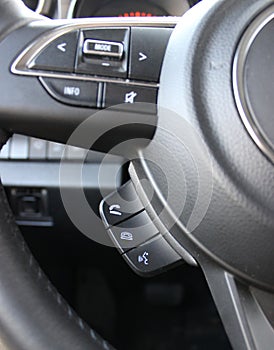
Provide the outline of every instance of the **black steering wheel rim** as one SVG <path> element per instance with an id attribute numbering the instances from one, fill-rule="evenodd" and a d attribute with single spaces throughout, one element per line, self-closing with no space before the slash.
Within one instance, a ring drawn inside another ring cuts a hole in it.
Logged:
<path id="1" fill-rule="evenodd" d="M 9 349 L 92 349 L 114 349 L 104 340 L 79 317 L 58 292 L 40 268 L 27 246 L 19 230 L 9 206 L 3 186 L 0 183 L 0 237 L 1 245 L 0 260 L 1 267 L 0 271 L 1 289 L 0 293 L 1 305 L 0 317 L 1 329 L 1 347 Z M 31 22 L 42 18 L 26 8 L 22 2 L 15 0 L 5 0 L 0 3 L 1 21 L 0 28 L 1 37 L 5 37 L 9 33 Z M 5 132 L 1 133 L 1 149 L 9 137 Z"/>
<path id="2" fill-rule="evenodd" d="M 112 347 L 105 341 L 82 320 L 71 308 L 57 291 L 42 271 L 29 250 L 16 224 L 8 203 L 2 184 L 1 183 L 0 196 L 0 209 L 1 255 L 0 253 L 1 267 L 1 342 L 6 349 L 47 349 L 51 348 L 58 349 L 112 349 Z"/>

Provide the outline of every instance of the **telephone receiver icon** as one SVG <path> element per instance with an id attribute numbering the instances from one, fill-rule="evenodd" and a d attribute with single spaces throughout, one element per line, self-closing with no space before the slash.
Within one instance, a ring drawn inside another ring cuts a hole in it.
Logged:
<path id="1" fill-rule="evenodd" d="M 119 210 L 121 209 L 120 205 L 116 204 L 112 205 L 109 208 L 109 214 L 119 216 L 123 215 L 122 214 Z"/>

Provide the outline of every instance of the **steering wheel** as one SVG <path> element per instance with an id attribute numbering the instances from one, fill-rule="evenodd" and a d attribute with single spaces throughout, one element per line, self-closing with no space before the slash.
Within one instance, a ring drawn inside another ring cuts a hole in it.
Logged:
<path id="1" fill-rule="evenodd" d="M 117 144 L 136 138 L 147 140 L 137 144 L 129 169 L 131 182 L 143 211 L 158 229 L 157 254 L 163 272 L 170 262 L 185 261 L 202 268 L 231 343 L 235 349 L 274 349 L 274 171 L 273 166 L 274 156 L 273 89 L 274 67 L 273 62 L 274 0 L 203 0 L 179 20 L 170 38 L 162 66 L 157 104 L 158 114 L 142 112 L 138 114 L 121 112 L 92 118 L 92 133 L 103 135 L 92 147 L 105 153 Z M 63 35 L 74 36 L 75 32 L 110 28 L 115 33 L 115 27 L 125 28 L 145 26 L 147 19 L 110 19 L 54 21 L 35 14 L 26 8 L 20 0 L 2 0 L 0 4 L 0 51 L 1 55 L 0 80 L 1 88 L 0 109 L 1 145 L 5 143 L 13 132 L 65 143 L 76 128 L 92 114 L 92 106 L 72 105 L 53 96 L 46 79 L 84 79 L 86 84 L 98 82 L 100 92 L 105 80 L 91 71 L 92 79 L 85 73 L 80 77 L 67 69 L 62 76 L 53 66 L 49 70 L 37 55 Z M 102 339 L 72 310 L 46 278 L 28 249 L 16 225 L 1 185 L 0 198 L 0 337 L 2 347 L 9 349 L 112 349 L 111 345 Z M 120 84 L 123 79 L 129 84 L 120 64 L 121 45 L 114 40 L 106 47 L 91 40 L 86 42 L 86 55 L 94 54 L 95 49 L 102 50 L 109 59 L 103 64 L 112 64 L 114 57 L 118 57 L 108 81 Z M 122 250 L 127 261 L 133 265 L 139 262 L 144 269 L 138 273 L 154 272 L 147 270 L 149 246 L 145 246 L 146 251 Z M 177 19 L 149 19 L 149 27 L 174 26 Z M 65 43 L 55 42 L 60 52 L 66 51 Z M 69 90 L 76 102 L 80 90 Z M 112 215 L 123 215 L 112 206 Z M 107 222 L 103 203 L 101 207 L 103 218 Z M 168 258 L 163 251 L 167 245 L 170 254 Z M 130 103 L 135 96 L 131 93 L 127 97 Z M 139 57 L 140 61 L 146 60 L 143 52 Z M 85 147 L 79 140 L 73 144 Z M 132 236 L 124 235 L 123 239 L 131 240 Z M 147 90 L 152 87 L 152 83 L 146 83 Z"/>

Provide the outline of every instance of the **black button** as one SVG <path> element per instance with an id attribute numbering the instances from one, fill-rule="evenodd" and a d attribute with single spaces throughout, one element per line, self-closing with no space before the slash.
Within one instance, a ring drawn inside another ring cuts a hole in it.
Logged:
<path id="1" fill-rule="evenodd" d="M 157 234 L 158 234 L 158 230 L 153 223 L 146 212 L 144 211 L 133 217 L 132 218 L 123 222 L 117 226 L 112 226 L 108 231 L 112 239 L 121 252 L 125 252 L 133 248 L 137 247 L 141 244 L 150 239 Z"/>
<path id="2" fill-rule="evenodd" d="M 115 225 L 123 221 L 128 219 L 135 214 L 143 210 L 144 208 L 139 198 L 131 181 L 126 183 L 126 184 L 119 188 L 119 190 L 112 193 L 103 200 L 100 205 L 100 214 L 105 225 L 107 227 Z"/>
<path id="3" fill-rule="evenodd" d="M 98 76 L 127 78 L 128 58 L 129 28 L 110 28 L 108 29 L 95 29 L 82 31 L 80 42 L 82 42 L 78 49 L 76 69 L 76 72 Z M 102 45 L 102 50 L 99 50 L 100 41 Z M 96 51 L 95 49 L 96 42 L 99 48 Z M 111 51 L 110 52 L 107 46 L 109 46 Z"/>
<path id="4" fill-rule="evenodd" d="M 30 195 L 29 196 L 25 195 L 27 196 L 22 197 L 18 204 L 19 208 L 19 215 L 22 216 L 27 216 L 38 215 L 40 212 L 40 199 L 41 198 Z"/>
<path id="5" fill-rule="evenodd" d="M 86 39 L 84 43 L 83 49 L 83 53 L 87 55 L 94 56 L 101 56 L 99 57 L 105 56 L 107 57 L 121 59 L 124 51 L 122 43 L 106 41 L 90 39 Z"/>
<path id="6" fill-rule="evenodd" d="M 29 68 L 33 69 L 44 70 L 56 71 L 63 72 L 74 72 L 74 67 L 78 42 L 78 31 L 75 31 L 64 35 L 55 40 L 45 47 L 39 55 L 30 63 Z"/>
<path id="7" fill-rule="evenodd" d="M 114 84 L 108 83 L 110 84 L 106 84 L 105 93 L 105 101 L 103 104 L 104 107 L 108 107 L 126 103 L 132 104 L 141 102 L 146 103 L 150 103 L 154 104 L 153 112 L 156 113 L 157 93 L 157 88 L 148 87 L 144 87 L 129 85 L 118 84 Z"/>
<path id="8" fill-rule="evenodd" d="M 181 257 L 178 255 L 161 235 L 156 236 L 156 237 L 142 245 L 136 248 L 131 250 L 123 255 L 126 260 L 134 271 L 138 274 L 147 276 L 156 274 L 166 269 L 171 265 L 181 260 Z"/>
<path id="9" fill-rule="evenodd" d="M 79 106 L 93 107 L 97 107 L 97 98 L 98 84 L 93 82 L 76 80 L 67 79 L 49 78 L 39 78 L 42 84 L 51 96 L 61 102 L 72 105 Z"/>
<path id="10" fill-rule="evenodd" d="M 156 82 L 160 81 L 159 80 L 160 72 L 167 44 L 170 36 L 172 32 L 172 29 L 166 28 L 131 28 L 130 57 L 129 78 L 132 79 Z"/>

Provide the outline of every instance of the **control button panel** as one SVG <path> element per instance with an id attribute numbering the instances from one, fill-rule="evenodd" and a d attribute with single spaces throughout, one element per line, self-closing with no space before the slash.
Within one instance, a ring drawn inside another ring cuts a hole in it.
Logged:
<path id="1" fill-rule="evenodd" d="M 78 31 L 74 31 L 63 35 L 57 39 L 52 42 L 43 49 L 34 60 L 33 59 L 27 68 L 33 69 L 50 71 L 63 72 L 73 72 L 74 70 L 75 60 L 78 42 Z"/>
<path id="2" fill-rule="evenodd" d="M 118 26 L 93 28 L 86 24 L 61 28 L 59 38 L 57 29 L 52 31 L 52 41 L 50 36 L 51 32 L 45 33 L 41 39 L 41 47 L 39 41 L 35 42 L 19 56 L 12 66 L 12 72 L 16 74 L 30 75 L 39 77 L 42 85 L 52 97 L 60 102 L 74 106 L 93 108 L 105 108 L 120 104 L 148 103 L 156 105 L 158 92 L 160 72 L 167 44 L 174 26 L 170 24 L 165 27 L 161 23 L 159 27 L 151 26 L 135 26 L 133 22 L 131 26 Z M 157 114 L 155 105 L 152 111 L 147 107 L 140 112 Z"/>
<path id="3" fill-rule="evenodd" d="M 123 256 L 130 266 L 137 274 L 145 276 L 153 275 L 162 271 L 174 264 L 180 262 L 181 258 L 173 249 L 167 242 L 163 236 L 159 235 L 158 236 L 134 249 L 131 250 L 123 255 Z"/>
<path id="4" fill-rule="evenodd" d="M 116 226 L 112 226 L 108 231 L 115 244 L 121 252 L 125 252 L 129 250 L 138 246 L 151 238 L 159 233 L 157 229 L 150 219 L 146 212 L 144 211 L 129 219 Z"/>
<path id="5" fill-rule="evenodd" d="M 43 161 L 47 160 L 58 161 L 62 158 L 68 161 L 81 161 L 86 153 L 82 148 L 71 146 L 66 147 L 66 151 L 64 154 L 65 147 L 63 144 L 57 143 L 15 134 L 9 140 L 4 146 L 0 152 L 0 160 L 18 160 L 25 161 L 23 160 Z M 87 155 L 86 160 L 92 162 L 94 158 L 93 156 L 93 152 L 89 151 Z"/>
<path id="6" fill-rule="evenodd" d="M 64 153 L 65 147 L 63 144 L 55 143 L 56 142 L 51 142 L 49 145 L 48 149 L 48 153 L 47 155 L 48 159 L 55 160 L 61 159 Z"/>
<path id="7" fill-rule="evenodd" d="M 112 77 L 123 78 L 127 78 L 128 62 L 128 50 L 130 30 L 129 28 L 110 28 L 106 29 L 101 29 L 83 30 L 81 33 L 81 38 L 78 46 L 78 50 L 76 68 L 76 73 L 82 73 L 91 75 Z"/>
<path id="8" fill-rule="evenodd" d="M 98 95 L 98 88 L 99 84 L 95 82 L 87 81 L 74 80 L 70 79 L 48 78 L 39 78 L 42 84 L 51 96 L 60 101 L 64 103 L 77 106 L 98 107 L 97 99 Z"/>
<path id="9" fill-rule="evenodd" d="M 42 160 L 46 158 L 47 146 L 47 142 L 44 140 L 39 139 L 35 138 L 30 138 L 29 149 L 29 158 L 31 159 L 35 159 L 39 160 L 40 159 Z"/>
<path id="10" fill-rule="evenodd" d="M 118 191 L 111 194 L 102 201 L 100 205 L 100 214 L 103 220 L 104 225 L 108 228 L 115 225 L 128 219 L 134 215 L 144 210 L 144 207 L 139 199 L 131 180 L 124 185 L 118 189 Z"/>
<path id="11" fill-rule="evenodd" d="M 100 203 L 100 214 L 104 224 L 111 239 L 115 246 L 123 256 L 128 263 L 135 272 L 140 275 L 148 276 L 157 274 L 167 269 L 177 263 L 182 262 L 182 258 L 170 245 L 154 224 L 142 204 L 134 187 L 133 183 L 129 181 L 116 192 L 111 194 L 104 200 Z"/>
<path id="12" fill-rule="evenodd" d="M 131 28 L 130 54 L 129 77 L 131 79 L 155 82 L 159 82 L 160 73 L 165 52 L 168 41 L 173 30 L 169 28 L 146 28 Z"/>
<path id="13" fill-rule="evenodd" d="M 14 134 L 12 143 L 10 145 L 10 157 L 23 160 L 28 158 L 28 148 L 29 146 L 28 141 L 24 136 L 20 135 L 15 135 Z"/>
<path id="14" fill-rule="evenodd" d="M 86 150 L 83 149 L 78 147 L 72 146 L 71 146 L 66 149 L 66 153 L 65 155 L 66 159 L 75 160 L 83 160 L 86 154 Z"/>

